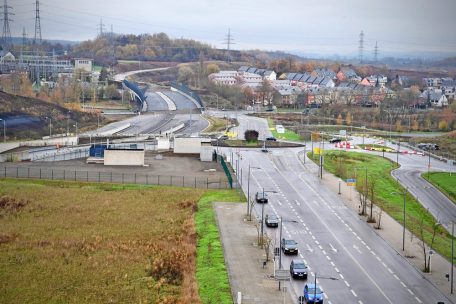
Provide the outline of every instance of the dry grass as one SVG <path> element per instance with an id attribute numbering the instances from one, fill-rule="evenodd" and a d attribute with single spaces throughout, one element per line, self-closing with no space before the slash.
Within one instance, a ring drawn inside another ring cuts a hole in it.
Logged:
<path id="1" fill-rule="evenodd" d="M 0 180 L 0 195 L 2 203 L 0 215 L 0 283 L 0 303 L 199 303 L 198 290 L 195 278 L 196 236 L 193 218 L 197 202 L 203 194 L 203 190 L 176 188 L 105 185 L 98 184 L 15 180 Z"/>

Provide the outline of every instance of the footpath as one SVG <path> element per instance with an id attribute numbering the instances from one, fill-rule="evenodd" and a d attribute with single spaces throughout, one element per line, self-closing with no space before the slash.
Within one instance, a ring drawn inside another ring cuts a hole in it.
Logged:
<path id="1" fill-rule="evenodd" d="M 265 251 L 257 246 L 257 229 L 253 221 L 246 221 L 246 204 L 226 203 L 216 203 L 214 207 L 219 228 L 234 301 L 236 304 L 238 291 L 242 293 L 242 303 L 248 304 L 253 303 L 297 303 L 296 299 L 292 299 L 289 292 L 278 291 L 278 282 L 273 279 L 274 268 L 272 260 L 263 268 L 263 262 L 266 258 Z M 381 216 L 381 229 L 375 229 L 372 223 L 372 230 L 385 240 L 397 253 L 403 257 L 405 263 L 409 263 L 419 271 L 424 278 L 439 289 L 448 298 L 444 303 L 456 303 L 456 287 L 453 294 L 450 293 L 450 283 L 445 274 L 451 274 L 451 263 L 437 253 L 432 256 L 431 273 L 425 273 L 421 271 L 424 266 L 423 250 L 417 237 L 412 237 L 410 232 L 406 229 L 405 251 L 402 251 L 402 225 L 383 212 Z M 327 187 L 338 194 L 340 186 L 341 197 L 347 206 L 357 214 L 359 210 L 359 194 L 343 182 L 339 183 L 339 178 L 331 174 L 323 172 L 322 187 Z M 307 159 L 305 166 L 307 173 L 317 175 L 318 167 Z M 368 219 L 364 216 L 359 216 L 363 220 Z M 379 213 L 379 209 L 374 209 L 375 213 Z"/>
<path id="2" fill-rule="evenodd" d="M 236 203 L 215 203 L 214 206 L 224 252 L 225 259 L 232 291 L 233 295 L 234 303 L 237 303 L 238 292 L 242 293 L 242 304 L 253 304 L 280 303 L 291 304 L 297 302 L 291 299 L 289 292 L 278 291 L 278 282 L 273 279 L 274 268 L 272 259 L 264 267 L 262 262 L 266 260 L 265 250 L 257 247 L 257 228 L 255 227 L 254 220 L 250 221 L 246 220 L 246 203 L 242 204 Z"/>

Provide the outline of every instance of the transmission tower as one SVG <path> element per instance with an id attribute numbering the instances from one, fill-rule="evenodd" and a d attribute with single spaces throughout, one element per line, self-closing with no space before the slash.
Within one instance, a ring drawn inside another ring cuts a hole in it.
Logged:
<path id="1" fill-rule="evenodd" d="M 362 30 L 359 36 L 359 62 L 362 63 L 363 63 L 363 57 L 364 41 L 364 34 Z"/>
<path id="2" fill-rule="evenodd" d="M 227 59 L 229 63 L 231 61 L 231 57 L 230 53 L 231 45 L 234 44 L 233 41 L 234 40 L 233 37 L 230 32 L 230 29 L 228 29 L 228 33 L 225 38 L 223 44 L 226 44 L 227 46 Z"/>
<path id="3" fill-rule="evenodd" d="M 378 46 L 377 41 L 376 41 L 374 49 L 374 61 L 377 62 L 378 60 L 379 49 Z"/>
<path id="4" fill-rule="evenodd" d="M 36 8 L 35 27 L 35 31 L 33 43 L 36 44 L 37 42 L 41 44 L 42 40 L 41 28 L 40 19 L 40 15 L 39 0 L 36 0 Z"/>
<path id="5" fill-rule="evenodd" d="M 9 19 L 9 15 L 15 15 L 8 10 L 13 8 L 7 4 L 7 0 L 4 0 L 3 11 L 3 16 L 1 20 L 3 21 L 2 43 L 5 47 L 11 44 L 11 34 L 10 29 L 9 22 L 14 20 Z"/>
<path id="6" fill-rule="evenodd" d="M 99 31 L 99 36 L 100 38 L 103 34 L 104 28 L 105 30 L 105 25 L 103 23 L 102 18 L 100 18 L 100 22 L 97 26 L 97 27 Z"/>

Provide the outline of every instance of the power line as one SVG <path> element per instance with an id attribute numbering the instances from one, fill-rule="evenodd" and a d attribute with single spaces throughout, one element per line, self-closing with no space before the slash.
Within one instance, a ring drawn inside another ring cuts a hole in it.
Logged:
<path id="1" fill-rule="evenodd" d="M 4 46 L 7 46 L 11 44 L 11 34 L 10 29 L 9 22 L 14 20 L 9 19 L 9 15 L 15 15 L 8 10 L 13 8 L 7 4 L 7 0 L 4 0 L 3 11 L 3 16 L 1 20 L 3 20 L 2 42 Z"/>
<path id="2" fill-rule="evenodd" d="M 35 16 L 35 31 L 33 43 L 37 43 L 37 39 L 39 44 L 41 44 L 42 40 L 41 28 L 40 15 L 39 0 L 36 0 L 35 5 L 36 3 Z"/>
<path id="3" fill-rule="evenodd" d="M 228 29 L 228 33 L 225 38 L 223 44 L 226 44 L 227 46 L 227 61 L 230 62 L 231 60 L 230 52 L 231 46 L 232 44 L 236 44 L 232 42 L 234 41 L 233 37 L 230 32 L 230 29 Z"/>
<path id="4" fill-rule="evenodd" d="M 359 62 L 362 63 L 363 63 L 363 57 L 364 41 L 364 34 L 362 30 L 359 36 Z"/>

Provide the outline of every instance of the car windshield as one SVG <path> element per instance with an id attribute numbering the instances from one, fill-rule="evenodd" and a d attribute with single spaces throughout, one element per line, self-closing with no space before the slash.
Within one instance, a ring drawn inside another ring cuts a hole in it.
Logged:
<path id="1" fill-rule="evenodd" d="M 294 268 L 297 269 L 305 269 L 306 267 L 304 263 L 302 262 L 297 262 L 299 263 L 294 263 Z"/>
<path id="2" fill-rule="evenodd" d="M 317 294 L 321 294 L 321 291 L 319 287 L 318 288 L 317 286 L 316 291 L 315 293 L 315 288 L 310 288 L 308 289 L 308 293 L 312 295 L 316 293 Z"/>
<path id="3" fill-rule="evenodd" d="M 277 220 L 278 219 L 277 216 L 273 215 L 268 215 L 268 219 L 271 220 Z"/>
<path id="4" fill-rule="evenodd" d="M 267 193 L 259 192 L 257 194 L 258 197 L 266 198 L 267 197 Z"/>
<path id="5" fill-rule="evenodd" d="M 288 245 L 294 245 L 297 243 L 293 240 L 285 240 L 285 244 Z"/>

